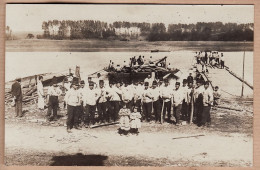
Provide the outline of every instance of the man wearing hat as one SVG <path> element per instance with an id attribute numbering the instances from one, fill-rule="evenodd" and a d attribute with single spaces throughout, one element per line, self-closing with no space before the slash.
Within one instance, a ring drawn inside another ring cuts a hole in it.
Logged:
<path id="1" fill-rule="evenodd" d="M 11 89 L 11 93 L 14 99 L 15 103 L 15 108 L 16 118 L 17 116 L 22 117 L 22 95 L 21 82 L 21 78 L 16 78 L 15 82 L 12 84 Z"/>
<path id="2" fill-rule="evenodd" d="M 114 95 L 113 93 L 113 98 L 114 110 L 112 116 L 112 117 L 114 121 L 118 120 L 119 116 L 118 118 L 118 114 L 120 109 L 122 99 L 122 95 L 121 82 L 119 81 L 117 81 L 116 85 L 113 89 Z"/>
<path id="3" fill-rule="evenodd" d="M 152 85 L 153 79 L 152 80 L 150 73 L 148 76 L 144 81 L 144 82 L 148 82 L 149 87 L 153 86 Z"/>
<path id="4" fill-rule="evenodd" d="M 61 89 L 58 87 L 57 82 L 57 78 L 54 76 L 52 80 L 52 85 L 48 88 L 47 97 L 48 108 L 47 115 L 47 119 L 50 120 L 50 117 L 53 111 L 53 120 L 57 120 L 57 111 L 59 104 L 58 95 L 59 97 L 62 93 Z"/>
<path id="5" fill-rule="evenodd" d="M 187 78 L 187 83 L 193 83 L 193 78 L 192 73 L 189 73 L 189 76 Z"/>
<path id="6" fill-rule="evenodd" d="M 165 121 L 165 120 L 166 110 L 167 112 L 167 118 L 169 123 L 171 119 L 171 103 L 172 93 L 172 89 L 169 85 L 169 83 L 168 79 L 165 79 L 164 81 L 164 85 L 161 89 L 161 93 L 163 101 L 163 121 Z"/>
<path id="7" fill-rule="evenodd" d="M 146 121 L 149 122 L 150 122 L 151 118 L 152 104 L 152 98 L 151 89 L 149 88 L 149 84 L 150 83 L 146 82 L 144 84 L 145 87 L 142 94 L 142 99 L 143 105 L 142 107 L 144 116 Z"/>
<path id="8" fill-rule="evenodd" d="M 82 101 L 83 99 L 83 105 L 85 108 L 86 116 L 85 114 L 86 120 L 86 125 L 89 126 L 90 126 L 91 122 L 94 126 L 95 122 L 95 118 L 96 104 L 98 98 L 98 94 L 96 90 L 95 88 L 94 90 L 94 82 L 90 81 L 89 83 L 89 87 L 84 89 L 83 92 L 83 96 Z"/>
<path id="9" fill-rule="evenodd" d="M 151 91 L 152 97 L 153 107 L 155 118 L 155 122 L 159 121 L 160 123 L 160 121 L 161 115 L 160 117 L 161 111 L 161 104 L 159 99 L 161 98 L 161 94 L 160 90 L 157 86 L 157 82 L 155 81 L 153 81 Z"/>
<path id="10" fill-rule="evenodd" d="M 99 80 L 99 88 L 97 88 L 98 94 L 97 104 L 97 108 L 98 112 L 99 120 L 101 123 L 105 123 L 103 122 L 105 121 L 109 122 L 109 116 L 107 112 L 107 94 L 108 96 L 107 90 L 104 86 L 104 82 L 103 80 Z"/>
<path id="11" fill-rule="evenodd" d="M 67 105 L 67 116 L 68 114 L 67 123 L 67 132 L 70 133 L 71 133 L 71 129 L 72 129 L 74 125 L 75 129 L 79 129 L 79 118 L 81 110 L 81 93 L 79 90 L 79 85 L 77 81 L 78 80 L 73 80 L 72 84 L 72 88 L 66 93 L 64 100 L 66 101 Z"/>
<path id="12" fill-rule="evenodd" d="M 172 99 L 173 109 L 175 114 L 174 114 L 176 121 L 176 125 L 179 126 L 180 124 L 180 118 L 181 114 L 182 104 L 184 98 L 183 94 L 183 90 L 180 87 L 180 82 L 176 82 L 175 86 L 175 90 L 173 92 L 173 101 Z"/>
<path id="13" fill-rule="evenodd" d="M 134 103 L 134 107 L 136 107 L 138 112 L 141 112 L 141 97 L 142 97 L 141 95 L 144 88 L 142 87 L 144 86 L 139 85 L 138 82 L 135 82 L 133 87 Z"/>
<path id="14" fill-rule="evenodd" d="M 185 79 L 183 79 L 183 84 L 182 89 L 184 98 L 182 104 L 182 113 L 181 111 L 182 115 L 182 120 L 187 121 L 188 121 L 188 107 L 187 103 L 188 99 L 188 91 L 187 80 Z"/>
<path id="15" fill-rule="evenodd" d="M 204 85 L 203 98 L 203 111 L 201 117 L 201 121 L 199 125 L 200 126 L 205 126 L 206 122 L 209 126 L 211 122 L 210 113 L 211 106 L 213 103 L 213 93 L 211 89 L 209 87 L 209 81 L 206 81 Z"/>

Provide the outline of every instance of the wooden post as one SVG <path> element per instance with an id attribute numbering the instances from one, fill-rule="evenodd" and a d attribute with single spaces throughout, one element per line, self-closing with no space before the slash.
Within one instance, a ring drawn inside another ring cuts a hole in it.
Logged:
<path id="1" fill-rule="evenodd" d="M 194 96 L 192 92 L 191 101 L 191 111 L 190 120 L 190 124 L 192 124 L 194 111 Z"/>
<path id="2" fill-rule="evenodd" d="M 241 97 L 243 97 L 244 85 L 244 71 L 245 57 L 245 44 L 246 40 L 244 40 L 244 48 L 243 61 L 243 66 L 242 79 L 242 84 Z"/>

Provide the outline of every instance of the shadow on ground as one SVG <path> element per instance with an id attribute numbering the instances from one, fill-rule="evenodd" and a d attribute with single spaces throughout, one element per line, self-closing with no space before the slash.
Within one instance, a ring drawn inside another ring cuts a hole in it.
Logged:
<path id="1" fill-rule="evenodd" d="M 52 161 L 51 166 L 104 166 L 104 161 L 108 159 L 108 156 L 98 155 L 84 155 L 80 153 L 76 153 L 78 154 L 72 155 L 58 156 L 54 156 L 51 161 Z"/>

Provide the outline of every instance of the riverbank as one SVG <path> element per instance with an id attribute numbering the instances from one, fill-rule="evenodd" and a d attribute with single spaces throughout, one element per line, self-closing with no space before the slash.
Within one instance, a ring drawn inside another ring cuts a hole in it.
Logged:
<path id="1" fill-rule="evenodd" d="M 253 42 L 249 42 L 225 41 L 227 42 L 221 41 L 156 41 L 152 42 L 144 41 L 136 41 L 102 40 L 57 40 L 35 39 L 23 39 L 21 40 L 10 40 L 6 41 L 6 52 L 102 52 L 149 52 L 152 50 L 158 50 L 161 52 L 166 52 L 187 50 L 192 51 L 220 51 L 225 52 L 238 51 L 242 51 L 244 50 L 249 51 L 253 51 Z"/>

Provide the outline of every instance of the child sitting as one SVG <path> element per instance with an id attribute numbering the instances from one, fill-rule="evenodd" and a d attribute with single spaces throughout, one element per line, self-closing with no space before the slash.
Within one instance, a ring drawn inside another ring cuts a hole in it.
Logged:
<path id="1" fill-rule="evenodd" d="M 219 105 L 220 101 L 220 97 L 221 95 L 219 91 L 219 87 L 217 86 L 216 85 L 213 93 L 213 98 L 214 102 L 213 100 L 213 106 Z"/>
<path id="2" fill-rule="evenodd" d="M 136 134 L 137 136 L 139 132 L 138 133 L 138 128 L 141 128 L 141 116 L 140 112 L 137 111 L 138 108 L 136 106 L 134 109 L 134 113 L 133 111 L 130 115 L 131 128 L 131 132 Z"/>
<path id="3" fill-rule="evenodd" d="M 120 122 L 119 134 L 121 135 L 125 134 L 123 135 L 127 135 L 130 129 L 129 117 L 131 112 L 130 113 L 130 109 L 126 108 L 126 104 L 124 102 L 123 106 L 124 107 L 120 109 L 119 114 L 120 118 L 119 122 Z"/>

